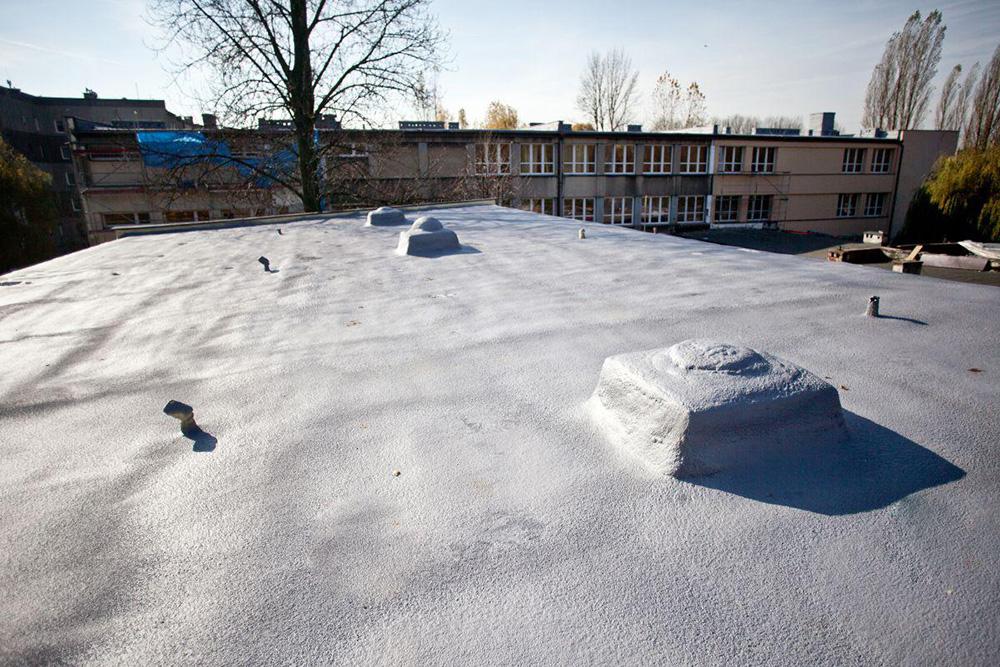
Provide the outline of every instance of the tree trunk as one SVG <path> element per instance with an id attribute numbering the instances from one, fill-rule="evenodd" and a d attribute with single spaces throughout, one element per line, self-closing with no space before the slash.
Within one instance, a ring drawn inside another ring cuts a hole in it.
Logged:
<path id="1" fill-rule="evenodd" d="M 291 113 L 295 132 L 298 155 L 298 163 L 301 181 L 301 197 L 304 211 L 311 212 L 320 211 L 321 199 L 318 151 L 315 142 L 315 103 L 313 77 L 309 44 L 309 32 L 307 12 L 307 0 L 290 0 L 290 6 L 294 54 L 291 75 L 289 79 L 289 97 L 291 101 Z"/>

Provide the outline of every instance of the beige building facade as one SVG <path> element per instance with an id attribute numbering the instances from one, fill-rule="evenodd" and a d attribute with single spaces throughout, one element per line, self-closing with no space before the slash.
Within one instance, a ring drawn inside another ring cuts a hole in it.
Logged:
<path id="1" fill-rule="evenodd" d="M 328 208 L 489 198 L 503 204 L 551 215 L 643 229 L 746 226 L 850 236 L 871 230 L 898 231 L 913 192 L 940 156 L 955 152 L 956 132 L 907 132 L 888 137 L 730 135 L 717 132 L 576 132 L 561 124 L 516 130 L 467 130 L 427 127 L 392 130 L 333 130 L 320 132 Z M 89 126 L 72 131 L 72 146 L 77 182 L 92 243 L 114 238 L 113 226 L 132 224 L 202 221 L 301 211 L 294 191 L 271 180 L 261 186 L 259 177 L 213 160 L 211 168 L 196 173 L 153 165 L 133 131 Z M 282 146 L 291 136 L 286 132 L 200 130 L 194 134 L 217 143 L 233 143 L 233 159 Z"/>

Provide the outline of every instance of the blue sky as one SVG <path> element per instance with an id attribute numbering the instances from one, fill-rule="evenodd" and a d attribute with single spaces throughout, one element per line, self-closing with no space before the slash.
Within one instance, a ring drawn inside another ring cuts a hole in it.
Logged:
<path id="1" fill-rule="evenodd" d="M 516 107 L 522 120 L 579 119 L 575 101 L 579 76 L 588 51 L 624 47 L 639 70 L 641 91 L 648 94 L 657 75 L 666 69 L 684 82 L 697 80 L 706 94 L 710 114 L 803 115 L 813 111 L 836 111 L 841 124 L 850 132 L 858 127 L 865 86 L 887 38 L 913 10 L 942 9 L 948 28 L 938 82 L 955 63 L 987 62 L 1000 39 L 1000 1 L 962 1 L 920 6 L 911 2 L 816 1 L 700 2 L 610 2 L 606 0 L 473 2 L 466 0 L 435 0 L 433 7 L 443 27 L 451 33 L 449 67 L 438 76 L 446 105 L 452 112 L 463 106 L 472 120 L 482 117 L 488 102 L 496 98 Z M 194 115 L 204 110 L 190 94 L 199 82 L 173 83 L 165 55 L 154 53 L 155 34 L 144 20 L 145 0 L 0 0 L 0 81 L 8 79 L 27 93 L 76 96 L 87 86 L 105 97 L 134 96 L 164 98 L 174 112 Z M 387 119 L 399 116 L 398 110 L 388 110 Z M 643 104 L 637 121 L 647 115 Z"/>

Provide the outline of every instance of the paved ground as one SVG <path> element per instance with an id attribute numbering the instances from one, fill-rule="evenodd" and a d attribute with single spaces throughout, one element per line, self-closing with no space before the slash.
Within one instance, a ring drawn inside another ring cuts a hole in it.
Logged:
<path id="1" fill-rule="evenodd" d="M 818 234 L 799 234 L 770 230 L 733 229 L 735 230 L 705 230 L 682 234 L 682 236 L 727 245 L 783 254 L 793 254 L 825 261 L 829 250 L 838 248 L 865 247 L 852 240 Z M 931 277 L 968 283 L 992 285 L 1000 287 L 1000 272 L 981 272 L 933 267 L 924 267 L 921 275 Z M 891 262 L 863 265 L 869 267 L 891 270 Z"/>

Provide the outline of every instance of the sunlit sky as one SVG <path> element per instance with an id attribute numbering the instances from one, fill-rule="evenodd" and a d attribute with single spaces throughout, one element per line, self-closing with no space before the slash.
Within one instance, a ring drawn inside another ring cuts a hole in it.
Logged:
<path id="1" fill-rule="evenodd" d="M 465 0 L 435 0 L 432 6 L 443 28 L 450 32 L 447 68 L 437 77 L 447 109 L 465 108 L 471 121 L 482 118 L 491 99 L 514 105 L 522 121 L 583 120 L 575 102 L 579 79 L 588 51 L 621 47 L 632 57 L 645 101 L 658 74 L 667 69 L 684 83 L 697 80 L 707 98 L 709 115 L 804 115 L 816 111 L 834 111 L 847 132 L 858 129 L 866 84 L 888 36 L 900 28 L 911 11 L 941 8 L 947 28 L 937 85 L 955 63 L 987 62 L 1000 39 L 1000 1 L 962 1 L 928 5 L 900 2 L 784 0 L 749 2 L 698 2 L 575 0 L 480 2 Z M 163 98 L 174 113 L 196 116 L 205 109 L 194 97 L 199 81 L 175 82 L 166 56 L 153 51 L 158 37 L 145 20 L 146 0 L 0 0 L 0 82 L 8 79 L 21 90 L 37 95 L 76 96 L 87 86 L 105 97 Z M 636 121 L 648 121 L 648 105 L 638 107 Z M 385 118 L 394 119 L 411 112 L 387 108 Z"/>

